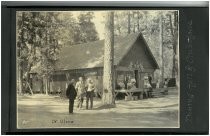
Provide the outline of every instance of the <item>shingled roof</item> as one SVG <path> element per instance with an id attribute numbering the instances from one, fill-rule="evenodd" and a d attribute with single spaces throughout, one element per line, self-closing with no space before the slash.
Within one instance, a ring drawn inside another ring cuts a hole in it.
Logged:
<path id="1" fill-rule="evenodd" d="M 59 70 L 64 70 L 79 69 L 90 68 L 99 67 L 103 67 L 103 63 L 104 45 L 104 40 L 98 40 L 100 41 L 91 42 L 69 46 L 63 47 L 60 52 L 59 59 L 56 65 L 56 69 Z M 136 33 L 134 34 L 130 34 L 124 37 L 115 37 L 114 44 L 114 65 L 118 65 L 121 59 L 126 55 L 129 50 L 134 44 L 138 37 L 142 36 L 142 34 Z M 150 50 L 149 48 L 150 52 L 156 64 L 158 64 L 157 63 Z"/>

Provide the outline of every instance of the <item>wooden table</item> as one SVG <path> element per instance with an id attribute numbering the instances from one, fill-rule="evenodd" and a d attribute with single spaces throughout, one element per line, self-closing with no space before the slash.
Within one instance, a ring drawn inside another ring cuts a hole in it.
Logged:
<path id="1" fill-rule="evenodd" d="M 125 94 L 129 97 L 132 97 L 135 92 L 144 92 L 143 88 L 135 88 L 137 89 L 133 89 L 127 90 L 128 89 L 119 90 L 115 90 L 115 97 L 120 93 L 124 93 Z"/>

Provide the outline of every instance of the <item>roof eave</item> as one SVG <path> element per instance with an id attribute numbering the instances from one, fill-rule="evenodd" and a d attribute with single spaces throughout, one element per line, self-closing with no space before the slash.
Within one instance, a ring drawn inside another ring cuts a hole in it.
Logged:
<path id="1" fill-rule="evenodd" d="M 129 48 L 124 55 L 120 58 L 118 62 L 116 62 L 116 66 L 117 64 L 118 66 L 123 59 L 128 53 L 134 45 L 135 41 L 136 42 L 140 35 L 140 32 L 134 41 L 133 40 L 132 46 L 129 47 Z"/>
<path id="2" fill-rule="evenodd" d="M 143 35 L 141 34 L 143 33 L 139 33 L 139 36 L 141 36 L 143 41 L 147 47 L 151 56 L 152 56 L 153 61 L 155 62 L 156 68 L 156 69 L 160 69 L 160 68 L 154 56 L 151 51 L 151 50 L 146 41 Z"/>

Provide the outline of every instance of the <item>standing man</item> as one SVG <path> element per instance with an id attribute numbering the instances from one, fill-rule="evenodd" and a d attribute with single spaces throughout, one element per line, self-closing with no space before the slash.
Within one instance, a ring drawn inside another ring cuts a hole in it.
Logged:
<path id="1" fill-rule="evenodd" d="M 152 75 L 150 73 L 148 76 L 149 84 L 150 84 L 148 92 L 148 97 L 151 97 L 152 87 L 153 89 L 152 80 Z"/>
<path id="2" fill-rule="evenodd" d="M 152 77 L 150 73 L 148 76 L 148 78 L 149 82 L 152 87 Z"/>
<path id="3" fill-rule="evenodd" d="M 124 79 L 125 90 L 126 89 L 128 89 L 128 85 L 127 85 L 129 80 L 127 74 Z"/>
<path id="4" fill-rule="evenodd" d="M 166 78 L 164 81 L 163 86 L 163 88 L 167 88 L 168 86 L 169 79 Z"/>
<path id="5" fill-rule="evenodd" d="M 74 101 L 76 97 L 77 93 L 76 94 L 76 90 L 74 86 L 75 86 L 75 81 L 73 78 L 70 82 L 70 85 L 69 83 L 68 87 L 66 91 L 66 95 L 69 99 L 69 114 L 73 114 Z"/>
<path id="6" fill-rule="evenodd" d="M 75 88 L 77 92 L 77 96 L 78 102 L 77 108 L 81 109 L 82 107 L 83 102 L 85 95 L 85 85 L 84 81 L 82 77 L 79 77 L 79 80 L 76 84 Z"/>
<path id="7" fill-rule="evenodd" d="M 152 89 L 152 87 L 149 81 L 149 77 L 146 73 L 146 76 L 144 78 L 144 92 L 146 96 L 147 99 L 150 95 L 150 93 Z"/>
<path id="8" fill-rule="evenodd" d="M 93 98 L 95 87 L 95 85 L 94 85 L 92 80 L 89 78 L 87 81 L 87 87 L 86 102 L 86 109 L 88 109 L 89 103 L 89 99 L 90 101 L 90 107 L 92 110 L 93 106 Z"/>

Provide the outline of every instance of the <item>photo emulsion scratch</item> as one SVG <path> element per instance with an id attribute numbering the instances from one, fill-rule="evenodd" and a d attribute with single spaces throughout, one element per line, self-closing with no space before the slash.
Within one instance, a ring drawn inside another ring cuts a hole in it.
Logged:
<path id="1" fill-rule="evenodd" d="M 179 14 L 177 10 L 108 10 L 104 11 L 16 11 L 16 35 L 17 39 L 16 43 L 17 65 L 17 129 L 42 128 L 180 128 L 180 123 L 179 116 L 180 112 L 179 93 L 180 82 L 179 77 Z"/>

